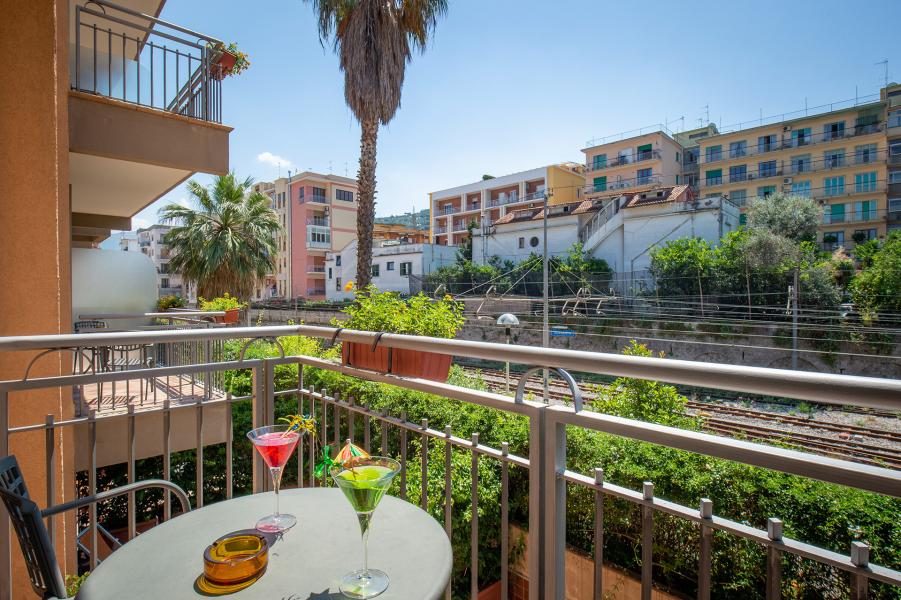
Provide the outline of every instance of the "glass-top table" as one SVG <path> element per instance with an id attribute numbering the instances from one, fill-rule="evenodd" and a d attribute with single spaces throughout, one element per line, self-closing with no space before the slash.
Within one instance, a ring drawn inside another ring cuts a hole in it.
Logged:
<path id="1" fill-rule="evenodd" d="M 203 571 L 203 552 L 207 545 L 229 532 L 252 528 L 259 517 L 272 511 L 272 493 L 247 496 L 213 504 L 177 517 L 140 535 L 110 555 L 85 581 L 77 597 L 82 600 L 141 598 L 210 598 L 196 588 L 196 581 Z M 297 525 L 283 534 L 270 548 L 268 566 L 264 575 L 248 588 L 222 597 L 231 599 L 262 598 L 277 600 L 341 599 L 337 584 L 345 573 L 363 564 L 359 525 L 354 511 L 338 489 L 331 488 L 284 490 L 280 493 L 282 510 L 298 516 Z M 393 497 L 385 496 L 374 514 L 369 535 L 369 564 L 390 574 L 391 585 L 378 599 L 438 599 L 442 597 L 451 574 L 452 552 L 448 538 L 438 522 L 418 507 Z"/>

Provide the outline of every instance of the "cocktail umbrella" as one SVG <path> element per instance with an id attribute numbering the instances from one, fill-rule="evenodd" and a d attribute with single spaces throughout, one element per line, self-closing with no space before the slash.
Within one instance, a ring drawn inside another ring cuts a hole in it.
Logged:
<path id="1" fill-rule="evenodd" d="M 370 457 L 370 454 L 360 447 L 352 443 L 349 438 L 344 446 L 335 457 L 334 461 L 338 464 L 343 464 L 351 461 L 356 458 L 366 458 Z"/>

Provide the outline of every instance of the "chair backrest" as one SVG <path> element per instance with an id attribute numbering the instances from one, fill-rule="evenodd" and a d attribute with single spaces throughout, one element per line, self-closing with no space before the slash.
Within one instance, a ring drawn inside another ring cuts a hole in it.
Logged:
<path id="1" fill-rule="evenodd" d="M 0 459 L 0 494 L 10 517 L 24 557 L 33 589 L 42 598 L 66 598 L 66 589 L 47 530 L 42 519 L 40 509 L 29 497 L 26 485 L 15 456 L 11 455 Z"/>

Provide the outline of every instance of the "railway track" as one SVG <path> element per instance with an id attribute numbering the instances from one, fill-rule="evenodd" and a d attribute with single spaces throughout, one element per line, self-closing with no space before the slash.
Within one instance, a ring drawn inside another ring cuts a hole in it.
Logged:
<path id="1" fill-rule="evenodd" d="M 867 438 L 901 445 L 901 433 L 889 430 L 855 425 L 826 422 L 798 416 L 721 404 L 710 401 L 689 400 L 685 407 L 701 418 L 703 429 L 719 435 L 749 440 L 772 442 L 788 445 L 826 456 L 841 458 L 871 465 L 896 469 L 901 469 L 901 451 L 867 442 Z M 503 392 L 505 388 L 505 377 L 502 371 L 491 369 L 476 369 L 479 377 L 491 391 Z M 553 380 L 549 386 L 549 396 L 556 401 L 571 401 L 571 394 L 568 388 Z M 526 392 L 538 396 L 543 395 L 543 385 L 539 376 L 529 379 L 525 387 Z M 594 393 L 582 389 L 583 397 L 589 401 L 596 397 Z M 511 389 L 515 389 L 519 379 L 511 373 Z M 735 418 L 752 419 L 765 423 L 749 423 L 735 420 Z M 779 425 L 807 430 L 778 428 Z"/>

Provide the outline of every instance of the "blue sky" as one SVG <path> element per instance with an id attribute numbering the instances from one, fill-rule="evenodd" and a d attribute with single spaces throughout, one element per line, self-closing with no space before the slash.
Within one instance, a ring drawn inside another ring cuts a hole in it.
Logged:
<path id="1" fill-rule="evenodd" d="M 485 173 L 499 175 L 564 160 L 581 161 L 583 144 L 591 138 L 669 120 L 671 129 L 698 126 L 708 104 L 711 121 L 725 125 L 769 115 L 837 101 L 877 92 L 884 79 L 883 67 L 873 64 L 888 58 L 890 76 L 901 73 L 896 33 L 901 13 L 899 0 L 867 0 L 856 5 L 834 0 L 759 1 L 729 10 L 730 2 L 646 2 L 494 0 L 449 0 L 449 9 L 425 55 L 416 55 L 407 70 L 401 109 L 379 136 L 377 215 L 383 216 L 427 207 L 427 192 L 475 181 Z M 264 153 L 284 158 L 280 173 L 303 168 L 355 177 L 359 144 L 359 127 L 343 100 L 343 79 L 330 46 L 320 47 L 311 6 L 299 0 L 237 1 L 168 0 L 160 17 L 229 42 L 234 41 L 250 55 L 251 69 L 224 82 L 224 123 L 235 128 L 230 137 L 231 166 L 240 175 L 266 181 L 279 175 L 275 162 L 258 160 Z M 135 227 L 155 222 L 159 205 L 186 197 L 181 186 L 135 217 Z"/>

